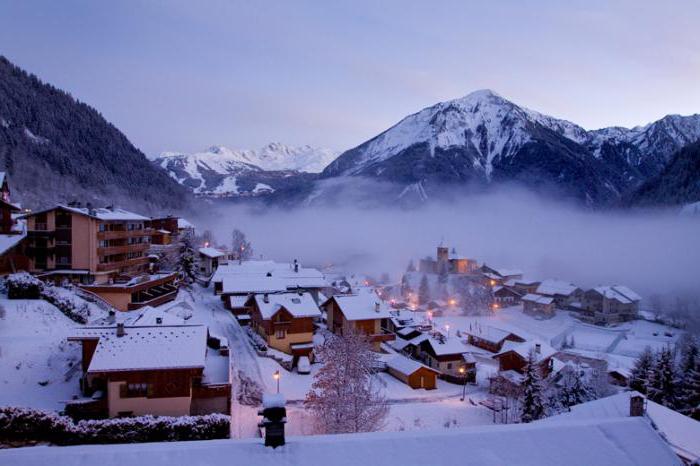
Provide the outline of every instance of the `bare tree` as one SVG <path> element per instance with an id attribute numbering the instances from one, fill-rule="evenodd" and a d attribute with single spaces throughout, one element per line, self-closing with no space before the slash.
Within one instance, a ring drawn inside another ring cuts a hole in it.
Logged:
<path id="1" fill-rule="evenodd" d="M 241 231 L 235 228 L 232 233 L 231 239 L 231 243 L 232 253 L 234 254 L 234 258 L 238 260 L 246 260 L 250 259 L 253 255 L 253 250 L 252 245 L 246 238 L 245 234 Z"/>
<path id="2" fill-rule="evenodd" d="M 327 434 L 375 431 L 382 427 L 389 409 L 385 398 L 374 384 L 372 369 L 377 365 L 377 355 L 372 351 L 367 337 L 350 330 L 341 335 L 331 335 L 317 351 L 317 355 L 323 362 L 323 366 L 315 375 L 311 390 L 306 396 L 305 405 L 310 411 L 315 420 L 318 432 Z"/>

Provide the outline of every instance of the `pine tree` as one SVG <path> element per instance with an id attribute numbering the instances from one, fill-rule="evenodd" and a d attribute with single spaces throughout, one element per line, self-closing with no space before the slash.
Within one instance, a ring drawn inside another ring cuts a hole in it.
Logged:
<path id="1" fill-rule="evenodd" d="M 684 414 L 691 415 L 693 411 L 700 405 L 700 359 L 699 350 L 697 342 L 694 337 L 688 335 L 680 342 L 681 350 L 681 356 L 679 366 L 677 409 Z"/>
<path id="2" fill-rule="evenodd" d="M 578 366 L 570 368 L 565 372 L 561 382 L 561 387 L 559 391 L 559 403 L 562 407 L 567 409 L 575 405 L 591 400 L 595 398 L 594 390 L 583 376 L 582 370 Z"/>
<path id="3" fill-rule="evenodd" d="M 423 275 L 419 287 L 418 296 L 419 304 L 423 305 L 429 302 L 431 298 L 430 294 L 430 290 L 427 277 L 426 275 Z"/>
<path id="4" fill-rule="evenodd" d="M 629 383 L 631 389 L 646 395 L 649 382 L 649 376 L 654 364 L 654 356 L 650 347 L 646 347 L 637 360 L 631 372 Z"/>
<path id="5" fill-rule="evenodd" d="M 377 365 L 377 356 L 372 350 L 366 336 L 347 330 L 342 336 L 330 335 L 322 347 L 318 349 L 317 354 L 323 365 L 316 374 L 310 392 L 306 395 L 305 405 L 315 418 L 319 432 L 327 434 L 374 431 L 381 428 L 388 413 L 388 406 L 381 392 L 374 387 L 373 382 L 372 369 Z"/>
<path id="6" fill-rule="evenodd" d="M 657 356 L 651 372 L 647 394 L 649 399 L 672 409 L 676 407 L 677 403 L 677 387 L 676 382 L 677 380 L 673 354 L 670 348 L 665 348 L 659 352 Z"/>
<path id="7" fill-rule="evenodd" d="M 543 388 L 538 366 L 536 365 L 537 359 L 535 351 L 531 350 L 528 356 L 528 361 L 525 370 L 524 379 L 522 384 L 523 390 L 521 422 L 528 423 L 545 417 L 545 406 L 543 392 Z"/>

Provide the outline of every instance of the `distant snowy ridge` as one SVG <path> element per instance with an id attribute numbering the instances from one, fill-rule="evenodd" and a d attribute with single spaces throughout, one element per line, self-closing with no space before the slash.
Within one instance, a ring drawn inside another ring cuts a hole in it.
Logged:
<path id="1" fill-rule="evenodd" d="M 152 162 L 163 169 L 177 182 L 191 189 L 195 194 L 207 196 L 229 197 L 244 196 L 259 196 L 273 193 L 278 185 L 288 186 L 298 177 L 305 179 L 304 174 L 312 174 L 320 172 L 337 154 L 330 150 L 308 146 L 293 147 L 278 143 L 271 143 L 258 150 L 236 150 L 221 146 L 212 146 L 205 151 L 192 154 L 173 152 L 164 152 Z"/>
<path id="2" fill-rule="evenodd" d="M 169 159 L 176 158 L 180 159 L 185 158 L 191 159 L 193 163 L 203 163 L 212 169 L 224 174 L 228 172 L 230 166 L 241 166 L 237 164 L 252 165 L 265 171 L 282 171 L 287 170 L 311 173 L 319 173 L 339 154 L 329 149 L 312 147 L 308 145 L 300 146 L 288 146 L 277 142 L 266 145 L 258 150 L 241 150 L 233 149 L 223 146 L 213 146 L 202 152 L 191 154 L 175 152 L 163 152 L 156 160 L 161 161 L 161 167 Z"/>

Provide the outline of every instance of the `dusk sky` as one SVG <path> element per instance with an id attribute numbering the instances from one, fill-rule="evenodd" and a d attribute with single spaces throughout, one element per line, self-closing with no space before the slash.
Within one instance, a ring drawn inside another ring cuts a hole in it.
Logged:
<path id="1" fill-rule="evenodd" d="M 18 65 L 95 107 L 150 157 L 164 150 L 195 151 L 217 143 L 236 148 L 257 148 L 270 141 L 323 146 L 338 150 L 348 149 L 381 132 L 405 116 L 437 102 L 463 96 L 476 89 L 489 88 L 523 106 L 573 121 L 589 129 L 612 125 L 633 126 L 647 123 L 670 113 L 691 114 L 700 112 L 700 1 L 566 1 L 431 2 L 211 1 L 5 1 L 0 2 L 0 53 Z"/>

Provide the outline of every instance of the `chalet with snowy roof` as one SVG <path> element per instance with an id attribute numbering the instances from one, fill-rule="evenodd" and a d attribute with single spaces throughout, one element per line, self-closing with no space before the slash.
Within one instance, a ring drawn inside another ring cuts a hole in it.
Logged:
<path id="1" fill-rule="evenodd" d="M 693 464 L 700 459 L 700 422 L 645 398 L 643 394 L 633 391 L 620 393 L 607 397 L 572 406 L 570 411 L 537 421 L 536 424 L 556 424 L 563 421 L 584 421 L 613 419 L 636 418 L 642 419 L 663 438 L 673 452 L 686 464 Z"/>
<path id="2" fill-rule="evenodd" d="M 396 336 L 388 330 L 388 320 L 392 317 L 389 306 L 384 302 L 372 290 L 363 290 L 356 294 L 331 296 L 320 307 L 326 312 L 327 326 L 329 331 L 342 336 L 343 332 L 354 331 L 368 336 L 374 347 L 378 351 L 382 342 L 394 341 Z"/>
<path id="3" fill-rule="evenodd" d="M 433 389 L 437 388 L 437 378 L 440 372 L 419 362 L 401 355 L 397 355 L 386 361 L 387 372 L 396 378 L 414 389 Z"/>
<path id="4" fill-rule="evenodd" d="M 493 287 L 502 285 L 509 280 L 513 280 L 522 279 L 523 275 L 522 271 L 515 269 L 496 268 L 488 266 L 487 264 L 483 264 L 479 270 L 479 271 L 483 278 L 484 284 Z"/>
<path id="5" fill-rule="evenodd" d="M 66 279 L 81 283 L 105 283 L 119 275 L 138 275 L 147 271 L 149 263 L 146 252 L 149 248 L 151 229 L 144 227 L 148 217 L 112 207 L 104 208 L 80 207 L 76 204 L 58 206 L 26 215 L 28 238 L 27 254 L 30 260 L 30 272 L 37 274 L 44 278 L 59 281 Z"/>
<path id="6" fill-rule="evenodd" d="M 537 315 L 549 317 L 553 316 L 555 313 L 555 301 L 553 297 L 545 296 L 537 294 L 527 294 L 521 298 L 521 300 L 523 307 L 523 312 L 530 315 Z"/>
<path id="7" fill-rule="evenodd" d="M 208 336 L 207 328 L 202 325 L 173 325 L 165 322 L 162 315 L 154 318 L 154 322 L 146 318 L 142 322 L 118 323 L 112 326 L 80 327 L 67 340 L 80 343 L 82 347 L 82 368 L 81 389 L 87 398 L 71 401 L 66 408 L 67 413 L 79 418 L 136 416 L 149 414 L 173 416 L 194 415 L 216 412 L 230 414 L 230 401 L 231 387 L 228 356 L 207 346 Z"/>
<path id="8" fill-rule="evenodd" d="M 556 280 L 545 280 L 540 283 L 535 292 L 536 294 L 553 298 L 556 307 L 564 309 L 574 302 L 580 300 L 583 291 L 575 285 L 564 281 Z"/>
<path id="9" fill-rule="evenodd" d="M 587 291 L 583 295 L 581 299 L 581 314 L 584 319 L 596 324 L 600 324 L 604 325 L 632 320 L 637 318 L 641 297 L 628 287 L 619 285 L 611 286 L 600 286 Z"/>
<path id="10" fill-rule="evenodd" d="M 462 332 L 467 335 L 468 343 L 479 348 L 483 349 L 492 353 L 499 353 L 503 348 L 504 343 L 507 341 L 518 343 L 525 342 L 524 338 L 512 332 L 498 328 L 489 326 L 482 326 L 479 324 L 472 324 L 469 329 Z"/>
<path id="11" fill-rule="evenodd" d="M 187 220 L 183 218 L 178 218 L 177 223 L 178 237 L 184 239 L 194 239 L 195 233 L 195 227 L 192 223 Z"/>
<path id="12" fill-rule="evenodd" d="M 521 299 L 525 294 L 515 288 L 505 285 L 498 285 L 493 287 L 492 291 L 495 303 L 500 307 L 512 306 L 520 303 Z"/>
<path id="13" fill-rule="evenodd" d="M 475 259 L 470 258 L 457 254 L 455 248 L 450 249 L 441 245 L 437 247 L 436 259 L 428 257 L 419 261 L 419 272 L 423 273 L 440 274 L 438 273 L 458 274 L 462 275 L 475 273 L 478 269 L 478 265 Z"/>
<path id="14" fill-rule="evenodd" d="M 476 361 L 471 354 L 467 353 L 468 349 L 462 341 L 456 336 L 449 337 L 436 331 L 433 335 L 422 334 L 407 342 L 403 345 L 402 352 L 410 355 L 414 358 L 419 360 L 429 367 L 438 371 L 441 378 L 455 383 L 472 382 L 476 381 Z"/>
<path id="15" fill-rule="evenodd" d="M 265 260 L 249 261 L 231 261 L 227 264 L 220 265 L 214 273 L 211 280 L 213 284 L 215 293 L 221 295 L 225 305 L 230 296 L 239 296 L 266 292 L 270 293 L 288 291 L 296 291 L 300 290 L 310 293 L 316 302 L 322 289 L 328 288 L 328 284 L 321 272 L 314 268 L 302 267 L 296 259 L 293 263 L 281 263 Z"/>
<path id="16" fill-rule="evenodd" d="M 303 292 L 285 292 L 272 294 L 258 294 L 249 298 L 249 306 L 251 310 L 251 326 L 266 342 L 269 347 L 279 350 L 294 357 L 293 366 L 300 356 L 312 356 L 313 342 L 314 320 L 322 317 L 318 306 L 309 293 Z"/>
<path id="17" fill-rule="evenodd" d="M 1 187 L 0 196 L 0 275 L 4 275 L 20 271 L 29 269 L 29 261 L 24 252 L 23 244 L 27 234 L 25 221 L 17 218 L 22 209 L 10 202 L 10 193 L 6 173 L 0 172 Z"/>
<path id="18" fill-rule="evenodd" d="M 535 293 L 537 289 L 541 282 L 537 280 L 527 278 L 526 276 L 522 278 L 514 279 L 509 279 L 504 281 L 504 285 L 509 287 L 517 291 L 523 295 L 531 293 Z"/>
<path id="19" fill-rule="evenodd" d="M 499 362 L 499 371 L 503 372 L 508 371 L 514 371 L 518 373 L 523 373 L 527 364 L 530 353 L 534 354 L 536 362 L 540 370 L 540 374 L 545 377 L 550 373 L 553 367 L 552 357 L 558 352 L 549 345 L 539 340 L 520 342 L 516 342 L 506 341 L 499 353 L 492 357 Z"/>
<path id="20" fill-rule="evenodd" d="M 221 264 L 226 263 L 226 253 L 217 248 L 209 247 L 203 247 L 198 249 L 198 272 L 205 277 L 211 276 Z"/>

